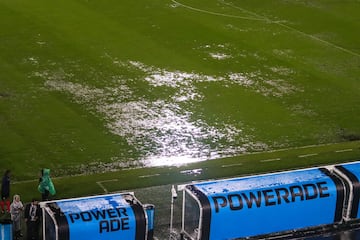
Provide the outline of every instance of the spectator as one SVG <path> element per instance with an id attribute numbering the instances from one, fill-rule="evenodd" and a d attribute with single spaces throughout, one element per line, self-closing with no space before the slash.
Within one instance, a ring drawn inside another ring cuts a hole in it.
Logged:
<path id="1" fill-rule="evenodd" d="M 11 203 L 10 208 L 11 219 L 13 222 L 14 239 L 17 240 L 24 235 L 21 234 L 21 214 L 23 210 L 23 205 L 20 199 L 20 196 L 16 194 L 13 198 L 13 202 Z"/>
<path id="2" fill-rule="evenodd" d="M 26 223 L 27 231 L 27 240 L 38 240 L 39 238 L 40 219 L 41 215 L 41 210 L 39 206 L 38 202 L 36 199 L 32 199 L 32 202 L 26 205 L 24 214 L 24 218 Z"/>
<path id="3" fill-rule="evenodd" d="M 11 172 L 10 170 L 6 170 L 3 176 L 2 181 L 1 190 L 1 194 L 0 209 L 3 214 L 5 211 L 5 204 L 6 206 L 6 211 L 9 212 L 10 212 L 10 178 Z"/>
<path id="4" fill-rule="evenodd" d="M 46 201 L 49 200 L 49 195 L 55 195 L 56 193 L 56 191 L 53 183 L 50 177 L 50 169 L 42 169 L 41 172 L 41 176 L 39 180 L 39 184 L 38 189 L 39 191 L 42 195 L 42 201 Z"/>

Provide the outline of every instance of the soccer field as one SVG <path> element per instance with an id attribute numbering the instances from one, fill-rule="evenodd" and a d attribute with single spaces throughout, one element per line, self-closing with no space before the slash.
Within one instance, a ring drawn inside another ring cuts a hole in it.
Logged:
<path id="1" fill-rule="evenodd" d="M 36 179 L 40 167 L 52 168 L 55 176 L 113 171 L 125 167 L 160 166 L 240 156 L 244 154 L 360 140 L 360 14 L 360 2 L 356 0 L 337 1 L 321 0 L 141 0 L 133 1 L 111 0 L 106 1 L 84 0 L 0 0 L 0 170 L 12 169 L 15 180 Z M 306 158 L 305 163 L 311 164 L 311 158 Z"/>

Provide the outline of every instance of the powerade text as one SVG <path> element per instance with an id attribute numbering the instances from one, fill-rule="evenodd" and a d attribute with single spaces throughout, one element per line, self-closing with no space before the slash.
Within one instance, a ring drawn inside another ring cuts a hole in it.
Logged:
<path id="1" fill-rule="evenodd" d="M 129 221 L 129 217 L 127 213 L 127 209 L 120 207 L 119 208 L 99 210 L 94 210 L 86 211 L 78 213 L 73 213 L 69 214 L 69 218 L 72 224 L 79 221 L 88 222 L 95 221 L 99 221 L 99 233 L 112 232 L 123 230 L 130 230 Z"/>
<path id="2" fill-rule="evenodd" d="M 299 201 L 305 201 L 314 199 L 319 198 L 325 198 L 330 196 L 329 190 L 325 182 L 319 182 L 315 183 L 311 183 L 298 185 L 294 185 L 287 187 L 283 187 L 267 189 L 255 191 L 249 191 L 229 194 L 227 195 L 223 195 L 211 196 L 215 206 L 215 212 L 218 213 L 223 208 L 229 207 L 231 211 L 237 211 L 246 208 L 250 209 L 254 207 L 260 208 L 264 206 L 266 207 Z"/>

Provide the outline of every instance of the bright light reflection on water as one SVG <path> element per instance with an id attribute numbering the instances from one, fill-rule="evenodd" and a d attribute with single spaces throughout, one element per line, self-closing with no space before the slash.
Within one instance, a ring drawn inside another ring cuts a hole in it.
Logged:
<path id="1" fill-rule="evenodd" d="M 51 90 L 62 91 L 71 95 L 75 101 L 96 113 L 104 117 L 108 129 L 113 133 L 126 139 L 129 145 L 134 147 L 143 154 L 143 158 L 140 162 L 148 166 L 179 165 L 222 157 L 231 156 L 253 150 L 268 149 L 267 145 L 261 142 L 254 141 L 252 136 L 244 134 L 241 128 L 242 124 L 233 125 L 222 122 L 216 122 L 211 125 L 207 124 L 205 119 L 192 119 L 193 114 L 182 106 L 190 106 L 203 100 L 203 96 L 196 86 L 200 82 L 226 81 L 252 88 L 255 83 L 242 73 L 235 73 L 225 76 L 211 76 L 194 73 L 189 73 L 178 71 L 173 72 L 148 66 L 136 61 L 124 62 L 114 59 L 114 64 L 131 71 L 139 71 L 146 75 L 130 81 L 145 80 L 151 87 L 167 87 L 173 89 L 172 95 L 152 100 L 142 97 L 136 96 L 132 90 L 127 80 L 117 76 L 113 76 L 111 85 L 103 88 L 96 88 L 83 84 L 71 82 L 71 73 L 61 72 L 51 72 L 47 70 L 33 74 L 45 80 L 45 86 Z"/>
<path id="2" fill-rule="evenodd" d="M 173 165 L 173 166 L 189 164 L 190 163 L 197 162 L 203 160 L 203 161 L 207 159 L 203 158 L 203 159 L 193 157 L 191 156 L 177 156 L 163 157 L 155 156 L 145 160 L 146 163 L 151 166 L 168 166 Z"/>

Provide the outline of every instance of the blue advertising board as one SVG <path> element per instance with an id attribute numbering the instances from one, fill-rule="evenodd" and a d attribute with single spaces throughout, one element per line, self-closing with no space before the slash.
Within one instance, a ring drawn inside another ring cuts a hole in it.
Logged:
<path id="1" fill-rule="evenodd" d="M 185 187 L 198 198 L 202 206 L 201 235 L 201 240 L 211 240 L 230 239 L 253 236 L 330 224 L 341 221 L 344 198 L 344 190 L 339 179 L 331 175 L 327 169 L 308 169 L 302 170 L 224 180 L 200 183 L 189 185 Z"/>
<path id="2" fill-rule="evenodd" d="M 9 219 L 0 219 L 0 239 L 3 240 L 12 240 L 13 238 L 13 231 L 12 224 L 13 224 L 11 220 Z"/>
<path id="3" fill-rule="evenodd" d="M 58 239 L 64 240 L 93 239 L 111 240 L 116 239 L 134 239 L 145 240 L 147 232 L 147 224 L 145 211 L 138 201 L 134 201 L 133 197 L 129 195 L 115 194 L 111 195 L 98 196 L 86 198 L 62 200 L 51 202 L 46 205 L 55 212 L 55 219 L 58 226 Z"/>

